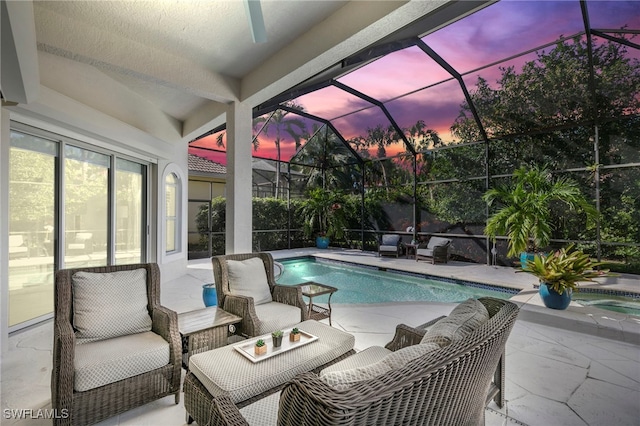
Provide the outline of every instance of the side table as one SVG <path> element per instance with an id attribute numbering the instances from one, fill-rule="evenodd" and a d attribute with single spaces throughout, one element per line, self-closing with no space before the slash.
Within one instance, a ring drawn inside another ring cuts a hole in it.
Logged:
<path id="1" fill-rule="evenodd" d="M 213 306 L 205 308 L 178 314 L 178 328 L 182 339 L 183 355 L 183 367 L 188 371 L 189 357 L 192 355 L 221 347 L 226 345 L 230 330 L 234 324 L 241 322 L 243 318 L 227 312 L 219 308 Z"/>
<path id="2" fill-rule="evenodd" d="M 331 327 L 331 307 L 330 303 L 332 294 L 336 292 L 338 289 L 334 287 L 314 282 L 306 282 L 298 285 L 302 290 L 302 295 L 308 297 L 309 297 L 308 311 L 310 319 L 321 320 L 327 318 L 329 319 L 329 324 Z M 313 303 L 313 297 L 329 294 L 328 302 L 326 307 Z"/>
<path id="3" fill-rule="evenodd" d="M 406 255 L 407 259 L 415 258 L 417 253 L 417 249 L 419 246 L 419 244 L 406 243 L 404 244 L 406 251 Z"/>

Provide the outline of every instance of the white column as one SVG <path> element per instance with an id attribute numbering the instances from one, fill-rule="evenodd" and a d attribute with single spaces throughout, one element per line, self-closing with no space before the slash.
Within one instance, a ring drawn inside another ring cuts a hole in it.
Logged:
<path id="1" fill-rule="evenodd" d="M 9 171 L 10 131 L 9 111 L 7 109 L 0 107 L 0 284 L 0 346 L 3 352 L 7 351 L 8 343 L 8 332 L 9 328 L 8 321 L 9 310 L 8 270 L 8 250 L 9 208 L 8 203 L 9 195 Z"/>
<path id="2" fill-rule="evenodd" d="M 227 109 L 227 168 L 226 191 L 226 254 L 241 253 L 252 253 L 252 157 L 251 153 L 252 125 L 252 110 L 250 106 L 239 102 L 232 102 Z"/>

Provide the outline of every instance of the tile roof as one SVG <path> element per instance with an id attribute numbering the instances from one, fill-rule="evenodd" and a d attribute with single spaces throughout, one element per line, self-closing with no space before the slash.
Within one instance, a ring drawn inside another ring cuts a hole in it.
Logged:
<path id="1" fill-rule="evenodd" d="M 220 174 L 226 174 L 227 170 L 225 165 L 212 161 L 202 157 L 197 156 L 193 154 L 189 154 L 188 159 L 188 168 L 189 172 L 211 173 Z"/>

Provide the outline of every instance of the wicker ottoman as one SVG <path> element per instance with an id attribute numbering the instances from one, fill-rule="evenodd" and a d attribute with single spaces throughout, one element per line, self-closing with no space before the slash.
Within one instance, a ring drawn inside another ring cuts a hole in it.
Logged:
<path id="1" fill-rule="evenodd" d="M 318 372 L 324 368 L 353 354 L 354 336 L 316 321 L 310 320 L 296 325 L 300 329 L 317 336 L 318 340 L 301 347 L 257 363 L 253 363 L 240 354 L 231 346 L 227 346 L 192 356 L 189 361 L 190 368 L 184 383 L 185 405 L 188 423 L 195 419 L 199 426 L 219 424 L 224 424 L 224 404 L 232 404 L 242 407 L 280 390 L 288 381 L 300 373 L 313 371 Z"/>

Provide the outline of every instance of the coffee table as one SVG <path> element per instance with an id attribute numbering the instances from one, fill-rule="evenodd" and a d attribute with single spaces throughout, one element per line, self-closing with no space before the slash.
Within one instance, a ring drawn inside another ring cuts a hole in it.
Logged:
<path id="1" fill-rule="evenodd" d="M 305 283 L 299 284 L 298 285 L 302 290 L 302 295 L 310 298 L 309 299 L 308 310 L 309 318 L 316 320 L 329 319 L 329 325 L 332 325 L 331 320 L 331 298 L 333 293 L 335 293 L 338 289 L 334 287 L 310 281 Z M 326 307 L 313 303 L 313 298 L 319 296 L 324 295 L 329 294 L 328 303 Z"/>
<path id="2" fill-rule="evenodd" d="M 233 331 L 233 325 L 242 321 L 241 317 L 227 312 L 219 308 L 214 306 L 178 314 L 178 328 L 182 339 L 183 355 L 183 368 L 188 369 L 189 359 L 192 355 L 221 347 L 227 345 L 229 334 Z"/>
<path id="3" fill-rule="evenodd" d="M 216 420 L 223 420 L 225 404 L 234 404 L 241 408 L 282 389 L 286 383 L 300 373 L 309 372 L 319 372 L 324 368 L 353 354 L 354 336 L 314 320 L 308 320 L 292 326 L 319 338 L 315 341 L 272 357 L 263 361 L 254 363 L 241 354 L 231 345 L 194 355 L 190 359 L 190 367 L 184 381 L 185 408 L 187 412 L 187 421 L 194 420 L 199 424 L 217 424 Z M 271 338 L 268 334 L 259 337 L 270 343 Z"/>

